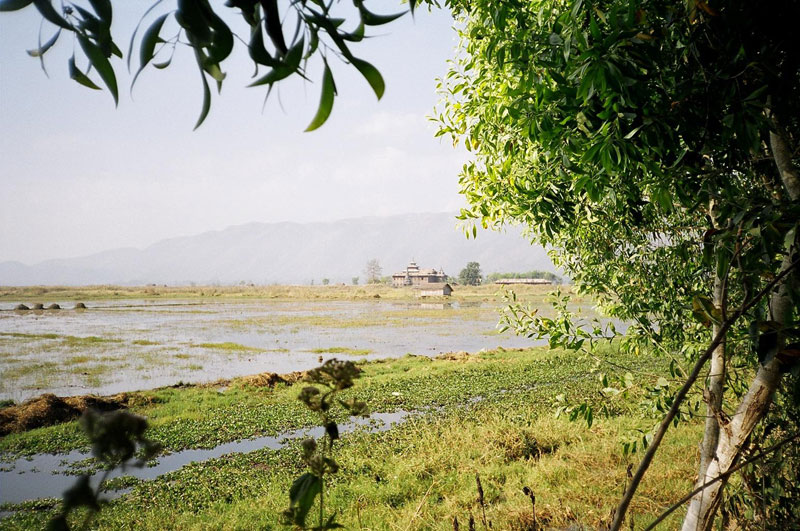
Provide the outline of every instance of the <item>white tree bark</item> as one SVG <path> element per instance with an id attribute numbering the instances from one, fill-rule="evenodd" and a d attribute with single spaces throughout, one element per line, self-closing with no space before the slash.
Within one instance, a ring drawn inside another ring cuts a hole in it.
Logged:
<path id="1" fill-rule="evenodd" d="M 759 421 L 766 415 L 774 394 L 782 379 L 781 362 L 776 355 L 761 365 L 754 379 L 733 416 L 729 419 L 719 418 L 719 436 L 715 451 L 704 473 L 701 473 L 697 483 L 698 487 L 728 471 L 736 462 L 746 441 Z M 683 531 L 706 531 L 711 529 L 726 481 L 722 480 L 707 487 L 692 498 L 682 527 Z M 774 128 L 770 133 L 770 147 L 782 182 L 791 200 L 796 201 L 800 198 L 800 179 L 792 161 L 792 150 L 777 119 L 771 115 Z M 794 310 L 788 288 L 797 276 L 796 271 L 788 275 L 770 297 L 769 304 L 771 319 L 781 325 L 790 322 Z M 787 254 L 782 264 L 782 271 L 788 269 L 794 261 L 797 250 L 797 236 L 788 247 Z M 785 337 L 779 332 L 777 351 L 785 344 Z"/>
<path id="2" fill-rule="evenodd" d="M 719 438 L 719 423 L 716 417 L 721 410 L 725 377 L 725 363 L 726 343 L 724 339 L 712 353 L 707 386 L 704 396 L 707 406 L 707 414 L 703 438 L 700 449 L 700 465 L 697 477 L 701 478 L 705 476 L 708 466 L 715 454 Z M 713 295 L 713 303 L 720 308 L 724 304 L 723 297 L 723 279 L 716 277 Z M 716 324 L 712 328 L 712 338 L 719 334 L 720 326 Z"/>

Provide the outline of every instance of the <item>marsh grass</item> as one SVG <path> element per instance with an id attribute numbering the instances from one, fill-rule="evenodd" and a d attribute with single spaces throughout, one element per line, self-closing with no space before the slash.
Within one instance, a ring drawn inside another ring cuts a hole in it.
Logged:
<path id="1" fill-rule="evenodd" d="M 369 349 L 355 349 L 347 347 L 329 347 L 327 348 L 316 348 L 311 350 L 312 353 L 321 354 L 325 353 L 338 354 L 344 354 L 354 356 L 364 356 L 369 354 L 373 351 Z"/>
<path id="2" fill-rule="evenodd" d="M 214 299 L 218 300 L 233 299 L 307 300 L 367 300 L 371 299 L 406 300 L 418 300 L 414 291 L 409 288 L 395 288 L 385 285 L 371 285 L 349 286 L 338 285 L 324 286 L 123 286 L 105 286 L 78 287 L 56 286 L 0 287 L 0 301 L 29 301 L 36 299 L 78 301 L 134 299 L 148 300 L 195 299 Z M 468 286 L 454 285 L 454 295 L 446 300 L 457 300 L 470 301 L 493 300 L 502 287 L 492 284 L 480 286 Z M 513 286 L 520 300 L 540 299 L 557 286 Z M 570 286 L 562 286 L 561 290 L 569 290 Z"/>
<path id="3" fill-rule="evenodd" d="M 106 338 L 95 336 L 90 336 L 82 337 L 67 335 L 61 335 L 52 333 L 36 334 L 9 332 L 0 332 L 0 337 L 12 338 L 30 340 L 59 340 L 62 346 L 70 348 L 82 348 L 107 343 L 120 343 L 122 340 L 111 338 Z"/>
<path id="4" fill-rule="evenodd" d="M 121 343 L 122 341 L 118 339 L 93 336 L 82 337 L 70 336 L 62 336 L 59 338 L 61 341 L 63 346 L 74 349 L 79 348 L 84 348 L 102 344 L 117 343 Z"/>
<path id="5" fill-rule="evenodd" d="M 606 523 L 624 485 L 627 466 L 636 456 L 624 457 L 620 440 L 650 428 L 652 421 L 640 418 L 640 393 L 632 391 L 627 399 L 614 405 L 612 418 L 597 418 L 592 427 L 554 417 L 556 393 L 564 393 L 572 400 L 598 400 L 601 383 L 592 372 L 593 361 L 541 348 L 526 350 L 500 350 L 442 360 L 411 356 L 395 360 L 360 363 L 364 375 L 346 397 L 367 401 L 373 411 L 430 410 L 384 433 L 355 432 L 337 442 L 337 459 L 342 471 L 326 488 L 326 504 L 347 529 L 452 529 L 453 516 L 465 523 L 470 513 L 478 515 L 474 476 L 480 473 L 487 517 L 496 529 L 526 530 L 531 524 L 530 500 L 521 492 L 526 485 L 536 494 L 537 519 L 550 529 L 574 525 L 597 529 Z M 280 451 L 260 450 L 192 464 L 152 481 L 133 483 L 131 492 L 102 510 L 96 525 L 104 529 L 133 528 L 142 529 L 279 528 L 280 512 L 286 507 L 288 486 L 301 469 L 300 450 L 296 443 Z M 296 400 L 299 387 L 279 383 L 273 387 L 252 386 L 239 379 L 213 384 L 131 393 L 131 411 L 149 417 L 153 436 L 169 451 L 212 446 L 223 442 L 310 426 L 315 420 Z M 692 486 L 699 423 L 687 423 L 672 429 L 632 506 L 636 527 L 640 527 Z M 46 450 L 66 451 L 86 444 L 74 422 L 7 436 L 0 443 L 3 456 Z M 20 512 L 2 521 L 3 529 L 39 528 L 54 509 L 32 510 L 21 508 Z M 610 361 L 638 370 L 650 370 L 663 362 L 646 356 L 631 357 L 611 351 L 604 354 Z M 677 526 L 677 515 L 664 528 Z"/>
<path id="6" fill-rule="evenodd" d="M 189 345 L 193 347 L 209 349 L 233 352 L 254 351 L 261 351 L 262 349 L 247 346 L 232 342 L 222 342 L 220 343 L 193 343 Z"/>

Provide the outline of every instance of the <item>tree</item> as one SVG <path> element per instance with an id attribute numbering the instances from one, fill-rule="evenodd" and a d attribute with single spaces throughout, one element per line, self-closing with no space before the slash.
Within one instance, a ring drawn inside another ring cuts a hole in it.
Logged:
<path id="1" fill-rule="evenodd" d="M 555 284 L 562 284 L 562 278 L 549 271 L 544 271 L 535 270 L 521 273 L 491 273 L 487 275 L 487 281 L 491 282 L 502 279 L 529 278 L 539 278 L 549 280 Z"/>
<path id="2" fill-rule="evenodd" d="M 470 285 L 474 286 L 481 283 L 482 275 L 479 263 L 477 262 L 468 262 L 464 269 L 463 268 L 459 274 L 459 283 L 466 285 Z"/>
<path id="3" fill-rule="evenodd" d="M 506 3 L 481 0 L 454 2 L 461 21 L 462 53 L 440 86 L 446 95 L 439 134 L 449 134 L 476 154 L 461 176 L 461 188 L 470 205 L 461 217 L 494 226 L 515 222 L 527 225 L 534 240 L 551 248 L 556 262 L 573 279 L 579 291 L 592 294 L 608 316 L 633 323 L 620 344 L 633 350 L 645 345 L 674 359 L 669 391 L 659 386 L 659 400 L 669 412 L 659 425 L 617 511 L 613 528 L 620 529 L 628 504 L 670 424 L 693 413 L 686 400 L 704 400 L 706 416 L 697 487 L 684 522 L 684 529 L 709 529 L 721 504 L 728 472 L 747 455 L 797 429 L 798 389 L 798 256 L 800 109 L 800 51 L 793 40 L 793 22 L 800 13 L 799 3 L 783 0 L 762 9 L 747 1 L 667 3 L 656 0 L 626 0 Z M 551 336 L 577 350 L 601 340 L 619 339 L 611 328 Z M 762 494 L 773 504 L 771 527 L 800 517 L 775 491 Z M 516 324 L 530 332 L 546 335 L 560 319 L 544 319 L 532 312 Z M 786 461 L 776 480 L 793 477 Z M 767 480 L 758 466 L 749 466 L 759 481 Z M 703 374 L 703 394 L 692 385 Z"/>
<path id="4" fill-rule="evenodd" d="M 380 283 L 381 279 L 382 268 L 378 259 L 374 258 L 367 262 L 364 273 L 365 273 L 366 283 L 369 284 L 373 284 Z"/>
<path id="5" fill-rule="evenodd" d="M 322 281 L 322 285 L 326 285 L 325 286 L 329 285 L 330 281 L 331 280 L 327 278 L 323 278 Z"/>
<path id="6" fill-rule="evenodd" d="M 358 285 L 359 283 L 359 277 L 357 276 L 353 276 L 351 280 L 352 285 Z"/>

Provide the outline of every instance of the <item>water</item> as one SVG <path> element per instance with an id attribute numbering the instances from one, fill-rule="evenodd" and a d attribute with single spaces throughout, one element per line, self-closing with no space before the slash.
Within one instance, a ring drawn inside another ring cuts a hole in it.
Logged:
<path id="1" fill-rule="evenodd" d="M 532 340 L 496 332 L 499 303 L 487 302 L 433 304 L 383 301 L 245 301 L 221 302 L 125 300 L 90 302 L 88 311 L 71 310 L 14 312 L 14 303 L 0 303 L 0 399 L 21 400 L 47 392 L 63 395 L 96 393 L 106 394 L 186 383 L 208 382 L 262 372 L 285 373 L 313 368 L 328 358 L 371 359 L 398 357 L 408 354 L 435 356 L 445 352 L 532 346 Z M 62 308 L 72 308 L 74 303 L 58 301 Z"/>
<path id="2" fill-rule="evenodd" d="M 91 456 L 87 453 L 75 451 L 66 454 L 38 454 L 30 458 L 21 458 L 9 463 L 0 463 L 0 503 L 20 503 L 32 499 L 59 497 L 75 483 L 76 476 L 63 474 L 72 465 Z M 288 432 L 278 435 L 225 443 L 211 449 L 194 449 L 177 452 L 159 457 L 156 465 L 142 468 L 129 467 L 123 470 L 119 469 L 112 471 L 107 479 L 123 476 L 132 476 L 145 480 L 150 480 L 194 462 L 200 462 L 234 453 L 244 453 L 266 448 L 278 450 L 292 440 L 309 437 L 321 437 L 324 433 L 322 426 Z M 410 413 L 403 410 L 389 413 L 375 413 L 366 418 L 357 418 L 338 426 L 341 434 L 353 431 L 359 427 L 365 427 L 371 432 L 385 431 L 406 420 Z M 100 471 L 92 476 L 92 486 L 96 487 L 104 472 Z M 105 493 L 106 499 L 122 495 L 127 490 Z"/>

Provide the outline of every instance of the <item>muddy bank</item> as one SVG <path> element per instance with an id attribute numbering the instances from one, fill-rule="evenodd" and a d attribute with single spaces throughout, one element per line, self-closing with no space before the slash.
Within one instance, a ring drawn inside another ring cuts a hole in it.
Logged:
<path id="1" fill-rule="evenodd" d="M 88 409 L 104 412 L 145 404 L 154 399 L 147 393 L 130 392 L 108 396 L 84 395 L 61 397 L 48 393 L 16 405 L 9 405 L 0 409 L 0 436 L 27 431 L 33 429 L 67 422 L 77 419 Z M 193 387 L 226 387 L 237 383 L 254 387 L 273 387 L 279 384 L 290 385 L 302 380 L 306 376 L 306 371 L 296 371 L 291 373 L 279 374 L 266 372 L 232 379 L 225 379 L 203 384 L 180 384 L 172 387 L 188 388 Z"/>
<path id="2" fill-rule="evenodd" d="M 0 409 L 0 436 L 20 432 L 70 421 L 77 418 L 90 408 L 100 411 L 111 411 L 128 407 L 130 396 L 126 393 L 105 397 L 92 395 L 61 397 L 48 393 L 26 401 L 18 405 L 11 405 Z"/>

